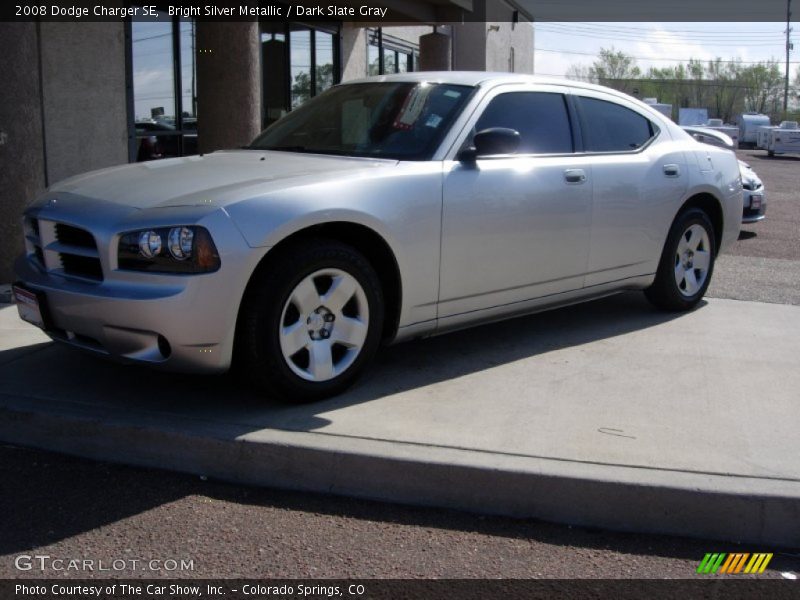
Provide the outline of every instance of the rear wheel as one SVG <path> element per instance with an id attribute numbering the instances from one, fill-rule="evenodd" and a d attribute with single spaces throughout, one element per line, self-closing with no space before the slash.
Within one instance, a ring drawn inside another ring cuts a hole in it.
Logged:
<path id="1" fill-rule="evenodd" d="M 655 305 L 663 310 L 680 311 L 691 310 L 697 305 L 704 295 L 710 283 L 715 259 L 715 240 L 713 227 L 706 213 L 698 208 L 690 208 L 680 214 L 671 227 L 661 258 L 654 283 L 645 292 L 648 299 Z"/>
<path id="2" fill-rule="evenodd" d="M 237 337 L 237 361 L 253 383 L 261 390 L 291 401 L 311 401 L 338 394 L 351 385 L 373 357 L 379 345 L 383 323 L 383 298 L 378 278 L 368 261 L 355 249 L 339 242 L 313 240 L 287 248 L 260 273 L 256 274 L 243 305 Z"/>

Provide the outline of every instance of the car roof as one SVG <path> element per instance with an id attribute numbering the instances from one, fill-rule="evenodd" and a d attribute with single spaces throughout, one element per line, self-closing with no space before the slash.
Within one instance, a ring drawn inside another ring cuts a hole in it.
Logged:
<path id="1" fill-rule="evenodd" d="M 675 123 L 658 111 L 634 97 L 608 87 L 564 78 L 502 72 L 462 71 L 419 71 L 375 76 L 346 81 L 337 85 L 344 85 L 380 82 L 425 82 L 458 85 L 465 85 L 475 87 L 493 87 L 498 85 L 519 84 L 543 84 L 568 88 L 576 90 L 583 90 L 599 92 L 637 105 L 649 114 L 651 120 L 659 123 L 661 127 L 674 131 L 678 130 Z"/>
<path id="2" fill-rule="evenodd" d="M 505 84 L 544 84 L 586 89 L 614 93 L 615 91 L 609 88 L 579 81 L 563 78 L 501 72 L 463 71 L 418 71 L 412 72 L 382 75 L 349 80 L 341 83 L 341 85 L 375 82 L 427 82 L 474 86 Z"/>

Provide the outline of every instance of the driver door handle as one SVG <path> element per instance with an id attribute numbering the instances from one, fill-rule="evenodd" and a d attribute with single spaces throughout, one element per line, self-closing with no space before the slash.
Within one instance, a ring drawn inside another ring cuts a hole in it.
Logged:
<path id="1" fill-rule="evenodd" d="M 583 184 L 586 180 L 586 172 L 582 169 L 568 169 L 564 171 L 564 175 L 565 181 L 569 184 Z"/>

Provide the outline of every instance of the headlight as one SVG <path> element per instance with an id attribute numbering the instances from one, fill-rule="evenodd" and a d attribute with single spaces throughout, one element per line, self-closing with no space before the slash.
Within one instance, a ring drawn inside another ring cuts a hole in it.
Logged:
<path id="1" fill-rule="evenodd" d="M 220 259 L 217 250 L 206 228 L 194 226 L 178 226 L 169 228 L 158 228 L 129 232 L 121 235 L 118 252 L 118 264 L 120 269 L 168 273 L 203 273 L 216 271 L 220 265 Z"/>
<path id="2" fill-rule="evenodd" d="M 192 256 L 193 243 L 194 233 L 192 229 L 188 227 L 181 227 L 177 228 L 172 228 L 169 232 L 169 249 L 171 256 L 177 260 L 184 260 Z"/>

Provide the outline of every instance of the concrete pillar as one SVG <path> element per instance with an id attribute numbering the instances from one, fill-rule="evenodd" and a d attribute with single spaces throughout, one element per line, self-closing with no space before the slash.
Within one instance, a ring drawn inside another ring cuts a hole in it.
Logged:
<path id="1" fill-rule="evenodd" d="M 450 36 L 437 32 L 424 35 L 419 38 L 420 54 L 420 71 L 447 71 L 452 69 L 451 62 L 451 40 Z"/>
<path id="2" fill-rule="evenodd" d="M 260 35 L 258 22 L 209 22 L 198 20 L 196 26 L 198 121 L 198 138 L 200 152 L 209 152 L 220 149 L 233 148 L 249 144 L 261 129 Z"/>
<path id="3" fill-rule="evenodd" d="M 45 174 L 42 122 L 42 101 L 39 80 L 39 58 L 37 25 L 33 23 L 0 23 L 0 80 L 3 90 L 0 96 L 0 283 L 11 282 L 13 278 L 12 265 L 17 255 L 21 254 L 24 249 L 21 222 L 21 212 L 45 187 Z"/>
<path id="4" fill-rule="evenodd" d="M 365 28 L 357 26 L 355 23 L 343 22 L 341 31 L 342 39 L 342 75 L 341 80 L 344 81 L 361 78 L 367 76 L 367 32 Z"/>
<path id="5" fill-rule="evenodd" d="M 128 162 L 128 120 L 126 104 L 125 47 L 124 24 L 120 22 L 42 22 L 41 26 L 42 80 L 44 104 L 44 128 L 46 133 L 47 171 L 49 185 L 76 174 Z"/>

